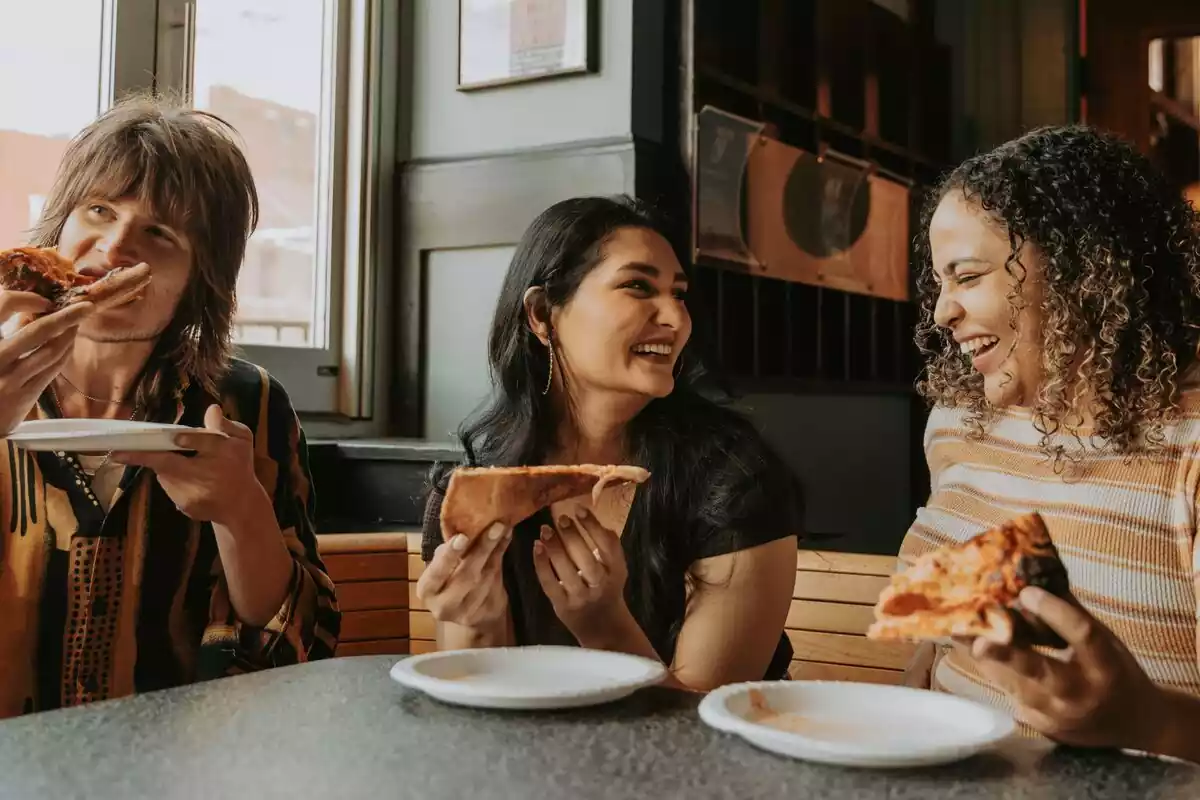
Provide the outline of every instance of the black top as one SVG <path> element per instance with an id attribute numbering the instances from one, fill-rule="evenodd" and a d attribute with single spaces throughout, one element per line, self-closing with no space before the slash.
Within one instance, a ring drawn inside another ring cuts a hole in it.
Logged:
<path id="1" fill-rule="evenodd" d="M 630 598 L 637 586 L 645 587 L 648 576 L 656 585 L 643 592 L 652 596 L 651 601 L 630 602 L 630 609 L 664 663 L 671 664 L 686 603 L 688 568 L 698 560 L 748 549 L 776 540 L 797 535 L 801 521 L 799 487 L 790 471 L 748 424 L 731 414 L 731 426 L 707 429 L 709 435 L 676 437 L 687 442 L 685 447 L 670 447 L 671 458 L 687 464 L 686 470 L 652 462 L 644 464 L 651 472 L 651 479 L 638 490 L 621 543 L 630 569 L 625 594 Z M 542 524 L 553 524 L 547 508 L 517 525 L 503 563 L 504 582 L 508 593 L 517 644 L 578 644 L 557 616 L 539 584 L 531 552 Z M 442 540 L 439 517 L 444 492 L 435 485 L 430 491 L 423 522 L 423 558 L 427 563 Z M 783 632 L 764 679 L 784 679 L 794 651 Z M 657 561 L 677 566 L 650 577 L 646 550 L 657 550 Z M 654 484 L 674 477 L 680 485 L 669 487 Z"/>

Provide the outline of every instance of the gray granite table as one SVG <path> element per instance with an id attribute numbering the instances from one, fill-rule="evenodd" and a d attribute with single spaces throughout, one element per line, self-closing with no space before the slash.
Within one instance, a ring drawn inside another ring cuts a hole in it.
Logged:
<path id="1" fill-rule="evenodd" d="M 776 757 L 705 727 L 696 714 L 697 698 L 663 690 L 649 690 L 614 705 L 582 711 L 528 714 L 484 712 L 445 706 L 392 684 L 387 674 L 394 657 L 335 659 L 78 708 L 0 722 L 0 797 L 39 798 L 351 798 L 600 798 L 789 798 L 925 800 L 978 797 L 1080 799 L 1200 798 L 1200 769 L 1153 759 L 1026 747 L 933 770 L 876 772 L 825 767 Z"/>

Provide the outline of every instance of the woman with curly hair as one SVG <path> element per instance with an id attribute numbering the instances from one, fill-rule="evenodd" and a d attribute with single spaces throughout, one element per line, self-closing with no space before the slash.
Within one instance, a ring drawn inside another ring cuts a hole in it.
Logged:
<path id="1" fill-rule="evenodd" d="M 1039 129 L 958 166 L 932 196 L 922 220 L 919 248 L 921 316 L 917 340 L 927 362 L 919 389 L 934 405 L 924 437 L 932 490 L 900 549 L 906 562 L 938 546 L 961 541 L 1023 512 L 1040 511 L 1068 569 L 1077 606 L 1031 587 L 1020 600 L 1071 645 L 1064 655 L 977 640 L 949 649 L 922 648 L 909 677 L 1013 711 L 1030 729 L 1074 745 L 1138 749 L 1200 761 L 1200 639 L 1198 603 L 1200 592 L 1200 368 L 1196 359 L 1200 332 L 1200 237 L 1196 213 L 1133 148 L 1114 138 L 1080 127 Z"/>

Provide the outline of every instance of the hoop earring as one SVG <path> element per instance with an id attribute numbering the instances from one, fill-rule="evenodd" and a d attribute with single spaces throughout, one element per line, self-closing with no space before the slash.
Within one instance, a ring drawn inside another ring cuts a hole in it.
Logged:
<path id="1" fill-rule="evenodd" d="M 544 396 L 548 394 L 551 388 L 553 380 L 555 363 L 555 359 L 552 341 L 548 341 L 547 346 L 549 358 L 548 363 L 548 371 L 547 380 L 544 388 L 541 393 Z"/>

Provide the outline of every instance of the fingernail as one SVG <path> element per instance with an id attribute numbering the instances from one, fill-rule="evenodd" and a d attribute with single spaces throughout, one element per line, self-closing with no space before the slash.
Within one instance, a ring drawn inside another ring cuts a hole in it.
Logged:
<path id="1" fill-rule="evenodd" d="M 540 555 L 544 553 L 545 547 L 543 543 L 539 540 L 534 542 L 533 549 L 534 553 Z"/>
<path id="2" fill-rule="evenodd" d="M 452 550 L 459 551 L 466 549 L 469 541 L 467 536 L 463 534 L 457 534 L 451 541 Z"/>
<path id="3" fill-rule="evenodd" d="M 599 548 L 592 549 L 592 553 L 596 561 L 601 561 L 601 556 Z"/>
<path id="4" fill-rule="evenodd" d="M 587 508 L 579 508 L 577 512 L 579 517 L 582 519 L 586 519 L 591 516 Z"/>
<path id="5" fill-rule="evenodd" d="M 504 535 L 506 528 L 502 523 L 498 522 L 492 525 L 488 532 L 488 538 L 493 541 L 499 540 Z"/>
<path id="6" fill-rule="evenodd" d="M 560 528 L 569 528 L 573 524 L 571 519 L 564 515 L 559 518 L 559 524 Z"/>
<path id="7" fill-rule="evenodd" d="M 543 525 L 540 530 L 540 538 L 542 542 L 548 541 L 554 536 L 554 531 L 551 527 Z"/>

